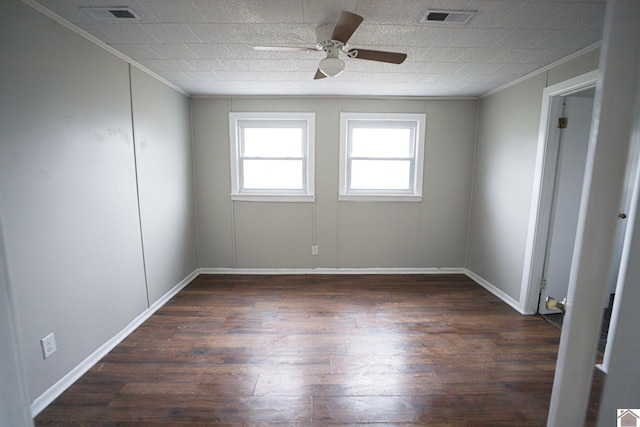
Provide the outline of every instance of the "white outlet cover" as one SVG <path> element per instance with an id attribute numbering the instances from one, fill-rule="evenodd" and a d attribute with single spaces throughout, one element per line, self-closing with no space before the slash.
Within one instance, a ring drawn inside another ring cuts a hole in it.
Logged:
<path id="1" fill-rule="evenodd" d="M 55 353 L 57 349 L 55 341 L 54 333 L 50 333 L 50 334 L 45 337 L 46 338 L 41 339 L 41 343 L 43 354 L 43 356 L 45 359 L 49 357 L 54 353 Z"/>

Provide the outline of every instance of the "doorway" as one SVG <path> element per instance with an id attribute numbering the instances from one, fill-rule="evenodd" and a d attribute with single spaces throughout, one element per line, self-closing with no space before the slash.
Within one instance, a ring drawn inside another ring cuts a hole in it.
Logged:
<path id="1" fill-rule="evenodd" d="M 551 166 L 549 175 L 545 178 L 549 181 L 551 192 L 551 202 L 542 269 L 542 276 L 538 301 L 537 312 L 548 322 L 561 329 L 564 318 L 564 311 L 557 308 L 549 308 L 546 302 L 550 298 L 560 301 L 567 296 L 578 223 L 578 217 L 583 186 L 595 94 L 595 86 L 588 86 L 560 95 L 554 96 L 551 100 L 551 110 L 559 117 L 551 119 L 551 124 L 556 128 L 547 142 L 548 158 Z M 612 274 L 611 278 L 609 298 L 605 301 L 603 319 L 598 350 L 602 359 L 604 354 L 614 298 L 617 274 Z"/>
<path id="2" fill-rule="evenodd" d="M 552 111 L 559 113 L 558 118 L 551 121 L 557 128 L 547 143 L 549 152 L 548 161 L 554 164 L 555 168 L 550 168 L 548 179 L 551 184 L 551 201 L 546 242 L 545 246 L 539 299 L 537 311 L 558 326 L 562 324 L 563 312 L 559 309 L 550 309 L 545 304 L 547 297 L 561 300 L 567 295 L 578 221 L 579 209 L 587 157 L 587 152 L 595 92 L 595 87 L 588 87 L 565 95 L 557 96 L 552 99 Z"/>
<path id="3" fill-rule="evenodd" d="M 521 293 L 524 297 L 523 311 L 526 315 L 540 313 L 539 307 L 548 295 L 560 300 L 565 297 L 566 287 L 559 292 L 554 289 L 546 289 L 543 281 L 545 268 L 549 266 L 549 258 L 548 243 L 552 240 L 549 234 L 554 228 L 552 218 L 557 205 L 558 195 L 557 187 L 561 180 L 555 178 L 562 169 L 561 149 L 568 144 L 560 144 L 566 130 L 579 135 L 591 120 L 591 116 L 585 120 L 583 111 L 578 111 L 581 119 L 567 121 L 567 128 L 558 128 L 558 121 L 567 111 L 566 98 L 573 100 L 581 97 L 572 95 L 591 95 L 598 79 L 598 71 L 593 71 L 557 84 L 544 89 L 537 150 L 529 228 L 527 239 L 524 270 Z M 575 185 L 583 186 L 579 178 L 579 184 L 575 184 L 576 176 L 583 175 L 587 160 L 574 161 L 570 156 L 565 155 L 564 159 L 568 166 L 565 175 L 574 176 L 567 182 L 573 186 L 573 199 L 569 205 L 581 199 L 581 192 Z M 574 230 L 570 233 L 562 233 L 558 231 L 560 225 L 555 225 L 555 231 L 570 242 L 564 244 L 565 250 L 572 253 L 563 255 L 565 268 L 570 272 L 577 222 L 574 214 Z M 575 148 L 578 144 L 570 144 L 574 151 L 579 151 L 581 147 Z M 544 296 L 540 291 L 545 287 Z"/>
<path id="4" fill-rule="evenodd" d="M 522 284 L 522 291 L 525 296 L 523 311 L 529 314 L 539 313 L 558 327 L 562 326 L 563 316 L 561 310 L 548 310 L 545 305 L 546 297 L 552 297 L 560 301 L 567 296 L 575 243 L 579 208 L 582 192 L 596 83 L 599 72 L 594 71 L 547 88 L 543 91 L 543 100 L 534 185 L 534 192 L 530 222 L 525 261 L 525 271 Z M 605 350 L 609 320 L 612 316 L 613 300 L 616 287 L 626 224 L 625 220 L 631 193 L 631 174 L 627 178 L 627 192 L 623 205 L 619 207 L 621 221 L 618 226 L 612 268 L 607 277 L 609 291 L 601 306 L 604 311 L 600 347 L 600 357 Z M 558 120 L 566 116 L 566 128 L 558 128 Z M 636 170 L 628 166 L 628 170 Z"/>

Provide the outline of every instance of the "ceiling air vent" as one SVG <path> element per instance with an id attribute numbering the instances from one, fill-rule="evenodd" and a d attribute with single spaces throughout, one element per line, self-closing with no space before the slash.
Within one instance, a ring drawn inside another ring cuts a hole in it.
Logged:
<path id="1" fill-rule="evenodd" d="M 103 21 L 128 21 L 141 20 L 141 17 L 132 9 L 128 7 L 82 7 L 81 9 L 83 10 L 96 20 Z"/>
<path id="2" fill-rule="evenodd" d="M 476 11 L 463 11 L 441 10 L 428 10 L 421 20 L 420 22 L 427 23 L 438 23 L 457 24 L 464 25 L 475 15 Z"/>

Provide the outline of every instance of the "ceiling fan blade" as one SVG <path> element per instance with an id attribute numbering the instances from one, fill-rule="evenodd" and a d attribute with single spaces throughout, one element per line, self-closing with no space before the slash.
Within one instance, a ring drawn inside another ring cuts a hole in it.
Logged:
<path id="1" fill-rule="evenodd" d="M 314 79 L 322 79 L 328 77 L 318 69 L 314 77 Z"/>
<path id="2" fill-rule="evenodd" d="M 352 58 L 369 60 L 390 63 L 397 64 L 401 64 L 407 58 L 407 54 L 403 53 L 382 51 L 363 49 L 352 49 L 347 52 L 348 56 Z"/>
<path id="3" fill-rule="evenodd" d="M 347 44 L 347 42 L 362 22 L 363 21 L 363 17 L 348 11 L 342 11 L 336 24 L 331 35 L 331 39 L 342 42 L 343 44 Z"/>
<path id="4" fill-rule="evenodd" d="M 307 52 L 318 51 L 318 49 L 317 48 L 305 47 L 295 47 L 275 46 L 254 46 L 253 49 L 259 51 L 302 51 Z"/>

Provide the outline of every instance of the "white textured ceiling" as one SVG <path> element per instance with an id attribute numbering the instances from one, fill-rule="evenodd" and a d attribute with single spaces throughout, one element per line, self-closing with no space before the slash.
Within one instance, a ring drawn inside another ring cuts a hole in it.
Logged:
<path id="1" fill-rule="evenodd" d="M 605 0 L 232 0 L 35 0 L 39 3 L 192 95 L 350 95 L 373 96 L 479 96 L 601 40 L 605 8 Z M 254 45 L 314 46 L 316 25 L 335 22 L 342 9 L 364 16 L 364 21 L 349 41 L 351 47 L 404 52 L 409 56 L 401 66 L 347 58 L 345 71 L 339 77 L 313 80 L 322 52 L 292 52 L 254 51 Z M 96 22 L 82 6 L 129 6 L 143 19 L 131 22 Z M 476 11 L 476 15 L 465 25 L 420 23 L 427 9 L 444 9 Z"/>

